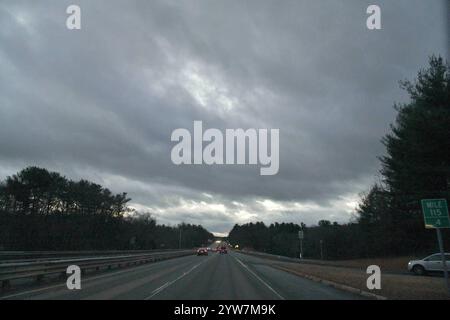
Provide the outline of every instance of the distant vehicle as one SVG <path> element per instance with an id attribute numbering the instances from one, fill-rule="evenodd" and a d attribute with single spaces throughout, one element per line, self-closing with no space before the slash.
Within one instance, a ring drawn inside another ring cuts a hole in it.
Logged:
<path id="1" fill-rule="evenodd" d="M 208 252 L 212 250 L 212 248 L 211 247 L 207 247 L 207 250 Z"/>
<path id="2" fill-rule="evenodd" d="M 219 253 L 222 254 L 227 254 L 227 248 L 224 246 L 223 246 L 219 248 Z"/>
<path id="3" fill-rule="evenodd" d="M 199 248 L 197 251 L 197 256 L 206 255 L 206 256 L 208 255 L 208 251 L 207 248 Z"/>
<path id="4" fill-rule="evenodd" d="M 418 275 L 424 275 L 430 272 L 444 272 L 441 254 L 433 254 L 429 256 L 420 260 L 413 260 L 408 263 L 408 271 L 412 272 Z M 450 271 L 450 253 L 445 253 L 447 269 Z"/>

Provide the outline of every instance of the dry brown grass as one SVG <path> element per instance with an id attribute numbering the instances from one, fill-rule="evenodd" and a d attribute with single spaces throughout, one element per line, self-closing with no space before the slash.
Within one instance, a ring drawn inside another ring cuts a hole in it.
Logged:
<path id="1" fill-rule="evenodd" d="M 383 296 L 389 299 L 448 299 L 447 291 L 442 278 L 438 277 L 406 275 L 386 274 L 382 274 L 381 284 L 382 290 L 368 290 L 366 284 L 368 275 L 364 271 L 353 268 L 338 267 L 318 265 L 283 262 L 273 262 L 274 267 L 302 275 L 304 274 L 362 290 L 368 292 Z M 390 261 L 383 259 L 377 262 L 382 266 L 388 266 L 395 267 L 400 263 L 404 263 L 401 258 Z M 361 265 L 367 266 L 368 260 L 358 260 L 351 264 L 352 267 L 357 267 Z M 375 260 L 370 260 L 370 264 L 377 264 Z"/>
<path id="2" fill-rule="evenodd" d="M 381 258 L 367 258 L 363 259 L 341 260 L 319 260 L 307 259 L 303 260 L 304 263 L 316 265 L 335 266 L 358 268 L 362 270 L 366 270 L 369 265 L 378 265 L 384 272 L 397 273 L 408 273 L 407 267 L 408 261 L 420 259 L 424 257 L 402 256 L 403 257 Z M 281 261 L 282 256 L 261 254 L 261 253 L 253 251 L 240 251 L 243 253 L 257 256 L 261 258 L 274 260 L 277 261 Z"/>
<path id="3" fill-rule="evenodd" d="M 330 264 L 336 266 L 351 267 L 360 268 L 364 271 L 370 265 L 378 265 L 382 271 L 389 272 L 407 272 L 407 265 L 409 261 L 419 258 L 415 257 L 407 256 L 405 257 L 383 258 L 359 259 L 350 260 L 330 261 L 326 261 Z"/>

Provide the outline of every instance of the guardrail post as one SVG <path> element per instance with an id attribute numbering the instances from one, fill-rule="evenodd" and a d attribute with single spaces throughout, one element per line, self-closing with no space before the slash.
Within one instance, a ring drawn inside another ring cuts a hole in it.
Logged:
<path id="1" fill-rule="evenodd" d="M 43 275 L 37 275 L 36 278 L 37 283 L 38 282 L 42 282 L 42 281 L 44 277 Z"/>
<path id="2" fill-rule="evenodd" d="M 10 281 L 8 280 L 3 280 L 2 283 L 1 287 L 2 289 L 6 289 L 10 288 Z"/>

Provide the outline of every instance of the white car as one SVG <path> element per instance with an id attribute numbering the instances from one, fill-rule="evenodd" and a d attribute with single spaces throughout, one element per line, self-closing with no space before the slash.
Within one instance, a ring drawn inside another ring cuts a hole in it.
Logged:
<path id="1" fill-rule="evenodd" d="M 428 272 L 441 272 L 444 270 L 442 260 L 440 252 L 439 254 L 434 254 L 420 260 L 413 260 L 408 263 L 408 270 L 418 275 L 424 275 Z M 447 270 L 450 270 L 450 253 L 445 253 L 446 259 Z"/>

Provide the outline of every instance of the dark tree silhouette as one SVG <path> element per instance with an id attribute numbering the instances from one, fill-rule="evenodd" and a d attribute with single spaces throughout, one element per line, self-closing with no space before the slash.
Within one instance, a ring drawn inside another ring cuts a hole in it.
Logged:
<path id="1" fill-rule="evenodd" d="M 179 229 L 183 229 L 183 248 L 190 248 L 206 244 L 209 239 L 214 239 L 213 235 L 200 226 L 188 224 L 173 227 L 157 225 L 151 214 L 132 211 L 127 205 L 130 200 L 126 193 L 114 194 L 106 188 L 86 180 L 72 181 L 55 172 L 50 172 L 45 169 L 36 167 L 28 167 L 0 183 L 0 249 L 9 250 L 71 250 L 112 249 L 160 249 L 179 248 Z"/>
<path id="2" fill-rule="evenodd" d="M 381 172 L 382 180 L 361 197 L 355 222 L 342 225 L 325 220 L 319 221 L 318 225 L 305 229 L 304 253 L 306 257 L 319 257 L 321 240 L 325 257 L 330 259 L 362 257 L 387 256 L 405 254 L 422 255 L 437 251 L 437 247 L 434 232 L 425 229 L 419 200 L 426 198 L 445 198 L 450 201 L 450 66 L 442 58 L 431 56 L 428 68 L 419 72 L 416 81 L 402 81 L 401 86 L 409 93 L 410 99 L 409 103 L 394 106 L 398 113 L 390 132 L 381 140 L 386 147 L 386 155 L 380 158 L 382 166 Z M 241 226 L 236 225 L 230 233 L 230 241 L 251 249 L 292 256 L 298 256 L 297 245 L 298 241 L 294 235 L 299 226 L 289 229 L 283 224 L 276 223 L 268 228 L 270 237 L 267 241 L 267 230 L 257 231 L 253 223 Z M 445 229 L 445 233 L 446 248 L 450 248 L 450 236 Z"/>

